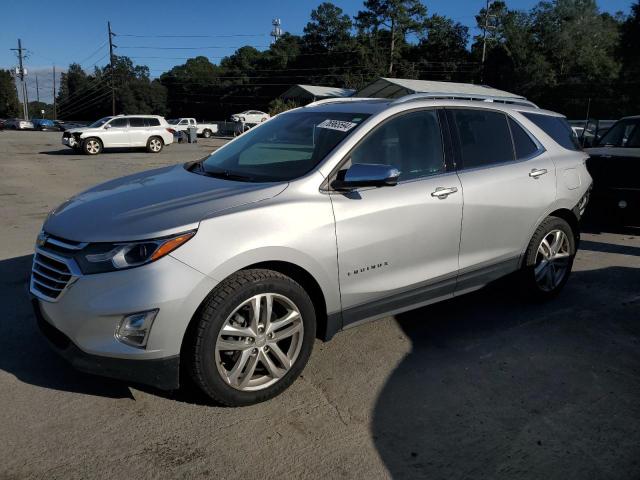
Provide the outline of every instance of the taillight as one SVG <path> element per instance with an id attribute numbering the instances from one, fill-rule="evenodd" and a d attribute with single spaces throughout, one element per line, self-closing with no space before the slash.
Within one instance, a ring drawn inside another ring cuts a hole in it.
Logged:
<path id="1" fill-rule="evenodd" d="M 166 128 L 167 131 L 172 134 L 172 135 L 176 133 L 176 131 L 175 130 L 170 128 Z"/>

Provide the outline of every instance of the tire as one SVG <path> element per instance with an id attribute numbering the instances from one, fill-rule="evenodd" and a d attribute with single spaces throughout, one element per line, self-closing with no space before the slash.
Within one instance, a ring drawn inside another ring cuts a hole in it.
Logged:
<path id="1" fill-rule="evenodd" d="M 163 150 L 164 143 L 161 137 L 155 136 L 149 138 L 147 144 L 146 148 L 147 152 L 154 153 L 159 153 Z"/>
<path id="2" fill-rule="evenodd" d="M 576 252 L 576 240 L 573 230 L 565 220 L 557 217 L 550 216 L 545 219 L 536 230 L 530 242 L 526 252 L 522 269 L 522 277 L 524 292 L 528 297 L 537 300 L 544 300 L 554 297 L 562 290 L 570 275 Z"/>
<path id="3" fill-rule="evenodd" d="M 103 145 L 99 138 L 91 137 L 84 140 L 82 144 L 82 148 L 85 154 L 90 155 L 96 155 L 101 153 L 103 149 Z"/>
<path id="4" fill-rule="evenodd" d="M 213 135 L 212 134 L 211 130 L 207 129 L 205 129 L 202 134 L 203 137 L 205 138 L 209 138 Z"/>
<path id="5" fill-rule="evenodd" d="M 281 273 L 264 269 L 250 269 L 237 272 L 216 287 L 201 307 L 189 340 L 188 368 L 192 379 L 199 388 L 214 401 L 227 406 L 243 406 L 258 403 L 274 397 L 288 388 L 299 375 L 308 361 L 314 343 L 316 328 L 316 319 L 313 305 L 307 293 L 298 283 Z M 272 299 L 272 315 L 267 323 L 266 316 L 269 295 Z M 224 331 L 245 334 L 241 335 L 224 335 Z M 260 312 L 258 316 L 253 315 L 255 311 Z"/>

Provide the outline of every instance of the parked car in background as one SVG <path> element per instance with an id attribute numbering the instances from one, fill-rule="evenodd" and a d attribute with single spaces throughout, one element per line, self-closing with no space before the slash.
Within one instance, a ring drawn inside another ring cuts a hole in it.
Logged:
<path id="1" fill-rule="evenodd" d="M 27 121 L 20 119 L 14 118 L 12 119 L 8 119 L 5 123 L 5 128 L 15 130 L 31 130 L 35 127 L 31 121 Z"/>
<path id="2" fill-rule="evenodd" d="M 53 120 L 47 119 L 32 119 L 33 127 L 35 130 L 46 131 L 60 131 L 59 127 Z"/>
<path id="3" fill-rule="evenodd" d="M 164 146 L 173 143 L 174 137 L 173 132 L 164 118 L 160 116 L 150 115 L 121 115 L 105 117 L 86 127 L 66 130 L 62 137 L 62 144 L 78 150 L 83 150 L 86 154 L 93 155 L 101 153 L 104 148 L 121 147 L 145 147 L 149 152 L 158 153 L 162 150 Z"/>
<path id="4" fill-rule="evenodd" d="M 593 198 L 591 208 L 596 219 L 623 225 L 640 226 L 640 116 L 624 117 L 615 123 L 593 148 L 585 149 L 590 157 L 587 161 L 587 167 L 594 180 Z"/>
<path id="5" fill-rule="evenodd" d="M 590 119 L 588 120 L 573 120 L 569 121 L 570 124 L 579 141 L 581 146 L 585 148 L 593 147 L 617 120 L 604 120 Z"/>
<path id="6" fill-rule="evenodd" d="M 4 130 L 5 128 L 5 124 L 6 120 L 4 119 L 0 119 L 0 130 Z"/>
<path id="7" fill-rule="evenodd" d="M 258 124 L 264 122 L 270 118 L 269 114 L 261 111 L 253 110 L 248 110 L 243 112 L 231 115 L 231 120 L 235 122 L 242 122 L 246 124 Z"/>
<path id="8" fill-rule="evenodd" d="M 218 132 L 218 128 L 217 124 L 211 123 L 199 123 L 193 118 L 178 118 L 174 119 L 168 119 L 167 121 L 171 128 L 177 132 L 183 131 L 187 131 L 188 127 L 196 127 L 197 131 L 197 134 L 205 138 L 209 138 L 214 134 Z"/>
<path id="9" fill-rule="evenodd" d="M 84 128 L 88 126 L 90 124 L 86 123 L 74 122 L 63 121 L 61 120 L 57 120 L 55 121 L 61 131 L 66 131 L 71 129 Z"/>
<path id="10" fill-rule="evenodd" d="M 280 394 L 300 375 L 318 335 L 326 340 L 344 328 L 474 291 L 500 277 L 517 272 L 522 291 L 540 300 L 557 296 L 569 278 L 579 239 L 579 225 L 592 181 L 585 167 L 586 154 L 576 145 L 564 116 L 523 105 L 424 98 L 414 94 L 405 98 L 322 102 L 286 112 L 236 138 L 202 160 L 139 173 L 102 184 L 71 198 L 48 215 L 37 241 L 30 286 L 39 325 L 56 349 L 81 370 L 169 389 L 177 388 L 184 373 L 214 400 L 232 406 L 253 404 Z"/>

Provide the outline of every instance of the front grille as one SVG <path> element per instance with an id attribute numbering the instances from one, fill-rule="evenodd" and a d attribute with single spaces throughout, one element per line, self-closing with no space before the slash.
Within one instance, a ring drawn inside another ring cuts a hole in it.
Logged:
<path id="1" fill-rule="evenodd" d="M 48 301 L 56 301 L 62 294 L 78 277 L 80 273 L 73 259 L 63 254 L 82 249 L 86 244 L 63 241 L 50 236 L 40 247 L 36 247 L 33 262 L 30 289 L 35 296 Z"/>
<path id="2" fill-rule="evenodd" d="M 67 138 L 71 137 L 71 133 L 67 131 L 66 130 L 63 134 L 63 138 Z"/>

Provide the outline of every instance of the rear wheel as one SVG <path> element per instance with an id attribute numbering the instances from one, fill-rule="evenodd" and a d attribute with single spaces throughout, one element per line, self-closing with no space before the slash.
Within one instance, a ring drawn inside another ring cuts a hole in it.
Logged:
<path id="1" fill-rule="evenodd" d="M 86 154 L 91 155 L 96 155 L 102 152 L 103 146 L 101 142 L 98 138 L 87 138 L 83 143 L 83 150 Z"/>
<path id="2" fill-rule="evenodd" d="M 275 271 L 260 269 L 239 271 L 220 284 L 212 293 L 201 310 L 193 336 L 191 348 L 191 376 L 202 391 L 216 401 L 229 406 L 238 406 L 254 404 L 276 396 L 290 386 L 302 371 L 309 358 L 315 337 L 316 321 L 313 305 L 307 293 L 297 282 Z"/>
<path id="3" fill-rule="evenodd" d="M 542 299 L 552 297 L 559 293 L 568 280 L 576 253 L 575 236 L 569 224 L 563 219 L 556 217 L 549 217 L 543 221 L 534 234 L 528 247 L 522 273 L 526 291 L 535 298 Z"/>
<path id="4" fill-rule="evenodd" d="M 147 143 L 147 151 L 151 153 L 158 153 L 162 151 L 163 147 L 163 142 L 161 138 L 159 137 L 150 137 Z"/>
<path id="5" fill-rule="evenodd" d="M 213 135 L 212 134 L 211 130 L 207 129 L 205 129 L 202 134 L 204 138 L 209 138 Z"/>

